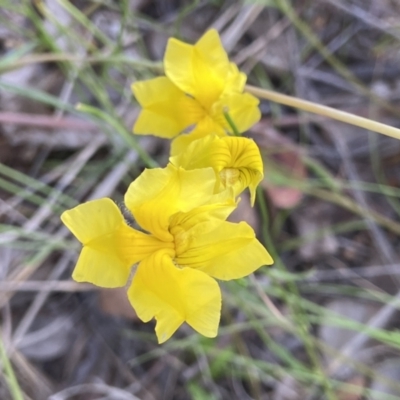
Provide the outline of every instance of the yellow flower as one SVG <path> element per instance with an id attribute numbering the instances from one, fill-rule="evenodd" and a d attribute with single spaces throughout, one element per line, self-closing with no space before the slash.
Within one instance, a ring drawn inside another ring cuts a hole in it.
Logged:
<path id="1" fill-rule="evenodd" d="M 227 54 L 223 48 L 217 31 L 213 29 L 206 32 L 195 45 L 190 45 L 173 38 L 169 39 L 164 59 L 164 64 L 166 77 L 162 77 L 134 83 L 132 89 L 138 101 L 143 108 L 133 128 L 133 132 L 137 134 L 152 134 L 166 138 L 173 138 L 184 131 L 192 129 L 188 135 L 182 135 L 173 142 L 172 154 L 180 153 L 191 141 L 212 133 L 223 136 L 232 131 L 224 116 L 224 112 L 228 112 L 240 133 L 248 129 L 260 119 L 260 112 L 258 108 L 258 99 L 247 93 L 243 93 L 246 77 L 244 73 L 239 72 L 237 66 L 229 61 Z"/>
<path id="2" fill-rule="evenodd" d="M 170 158 L 170 162 L 178 167 L 182 167 L 187 170 L 211 167 L 215 170 L 217 180 L 215 190 L 217 193 L 228 187 L 232 187 L 236 196 L 249 187 L 251 194 L 251 203 L 254 205 L 256 191 L 257 186 L 263 178 L 263 164 L 260 152 L 257 146 L 253 140 L 247 138 L 226 136 L 221 138 L 215 135 L 209 135 L 201 139 L 192 142 L 185 151 L 178 155 Z"/>
<path id="3" fill-rule="evenodd" d="M 83 204 L 63 213 L 61 219 L 83 245 L 82 251 L 72 277 L 79 282 L 89 282 L 104 287 L 126 286 L 132 265 L 139 263 L 128 292 L 128 297 L 138 316 L 145 322 L 156 318 L 156 332 L 159 343 L 166 341 L 184 321 L 204 336 L 215 337 L 218 329 L 221 305 L 221 292 L 215 279 L 228 280 L 246 276 L 261 266 L 272 264 L 272 258 L 255 237 L 253 229 L 244 222 L 237 224 L 224 221 L 237 205 L 228 190 L 214 195 L 215 172 L 210 168 L 187 171 L 170 165 L 164 169 L 145 170 L 130 186 L 125 196 L 125 203 L 137 222 L 145 232 L 141 232 L 127 225 L 117 206 L 109 199 L 94 200 Z"/>

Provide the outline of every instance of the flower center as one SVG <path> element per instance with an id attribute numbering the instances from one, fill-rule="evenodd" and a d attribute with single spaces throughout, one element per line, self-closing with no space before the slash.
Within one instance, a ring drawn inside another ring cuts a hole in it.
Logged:
<path id="1" fill-rule="evenodd" d="M 190 242 L 190 236 L 187 232 L 182 226 L 178 225 L 171 227 L 170 232 L 173 236 L 174 237 L 175 249 L 176 257 L 183 253 L 189 248 Z"/>
<path id="2" fill-rule="evenodd" d="M 238 181 L 240 176 L 240 172 L 239 169 L 233 168 L 226 168 L 222 170 L 221 170 L 219 174 L 221 180 L 221 184 L 222 184 L 224 188 L 229 187 L 233 187 Z"/>

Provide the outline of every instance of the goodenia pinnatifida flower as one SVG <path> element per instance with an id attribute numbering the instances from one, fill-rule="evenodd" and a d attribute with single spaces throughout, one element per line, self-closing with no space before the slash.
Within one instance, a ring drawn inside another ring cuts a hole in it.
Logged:
<path id="1" fill-rule="evenodd" d="M 228 280 L 244 277 L 264 265 L 272 264 L 272 257 L 255 237 L 253 229 L 245 223 L 230 223 L 225 220 L 236 206 L 231 188 L 215 195 L 216 175 L 212 168 L 197 169 L 188 171 L 170 164 L 164 169 L 145 170 L 129 187 L 125 197 L 125 204 L 132 214 L 142 231 L 133 228 L 126 223 L 121 212 L 114 202 L 107 198 L 87 202 L 63 213 L 61 217 L 63 222 L 83 245 L 82 250 L 72 277 L 79 282 L 90 282 L 98 286 L 109 288 L 126 286 L 133 266 L 138 264 L 128 291 L 128 297 L 139 318 L 145 322 L 156 319 L 156 332 L 159 343 L 166 342 L 184 321 L 204 336 L 215 337 L 218 329 L 221 309 L 221 292 L 215 279 Z"/>
<path id="2" fill-rule="evenodd" d="M 205 137 L 192 142 L 185 151 L 176 156 L 170 157 L 170 162 L 176 166 L 189 170 L 201 168 L 212 167 L 216 174 L 216 193 L 229 187 L 233 189 L 235 197 L 237 196 L 244 190 L 249 187 L 251 195 L 251 203 L 254 205 L 256 191 L 257 186 L 263 178 L 263 164 L 261 155 L 258 147 L 253 140 L 247 138 L 227 136 L 223 137 L 219 137 L 215 135 L 209 135 Z"/>
<path id="3" fill-rule="evenodd" d="M 212 133 L 221 136 L 232 133 L 232 128 L 223 114 L 227 113 L 239 132 L 243 132 L 247 130 L 260 119 L 260 112 L 258 108 L 259 100 L 255 97 L 247 93 L 243 93 L 246 80 L 246 75 L 238 70 L 237 66 L 229 61 L 227 54 L 222 45 L 217 31 L 213 29 L 206 32 L 194 46 L 173 38 L 169 39 L 165 53 L 164 62 L 165 76 L 143 81 L 135 82 L 132 86 L 133 93 L 140 104 L 143 107 L 133 128 L 133 132 L 137 134 L 152 134 L 160 137 L 173 139 L 172 150 L 173 155 L 180 153 L 192 141 Z M 190 133 L 177 136 L 186 131 Z"/>

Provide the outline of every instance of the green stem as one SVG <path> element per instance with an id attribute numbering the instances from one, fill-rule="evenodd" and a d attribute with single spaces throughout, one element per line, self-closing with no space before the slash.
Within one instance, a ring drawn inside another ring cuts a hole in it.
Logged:
<path id="1" fill-rule="evenodd" d="M 234 122 L 227 111 L 223 111 L 224 116 L 231 128 L 233 132 L 234 136 L 241 136 L 241 135 L 236 126 Z"/>

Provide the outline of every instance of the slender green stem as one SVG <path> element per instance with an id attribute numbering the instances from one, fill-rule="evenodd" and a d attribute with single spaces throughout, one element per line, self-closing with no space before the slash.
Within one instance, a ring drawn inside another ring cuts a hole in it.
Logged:
<path id="1" fill-rule="evenodd" d="M 234 122 L 231 117 L 227 111 L 223 111 L 224 116 L 231 128 L 233 132 L 234 136 L 241 136 L 241 135 L 236 126 Z"/>
<path id="2" fill-rule="evenodd" d="M 247 85 L 245 90 L 259 98 L 265 99 L 316 114 L 324 116 L 343 122 L 363 128 L 372 131 L 389 136 L 393 138 L 400 139 L 400 129 L 359 116 L 339 110 L 294 97 L 282 94 L 276 92 Z"/>

